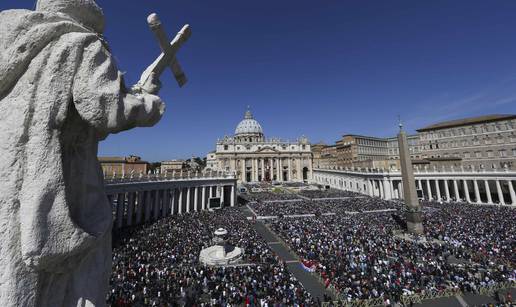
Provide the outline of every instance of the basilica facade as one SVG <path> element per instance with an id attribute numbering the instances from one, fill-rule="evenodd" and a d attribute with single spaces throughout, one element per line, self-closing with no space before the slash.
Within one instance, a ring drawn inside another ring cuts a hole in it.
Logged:
<path id="1" fill-rule="evenodd" d="M 283 182 L 306 182 L 312 179 L 312 157 L 311 148 L 307 138 L 303 137 L 294 142 L 286 141 L 276 138 L 266 139 L 261 126 L 254 118 L 250 110 L 246 111 L 244 118 L 237 126 L 233 136 L 227 136 L 217 141 L 216 150 L 207 155 L 207 168 L 217 171 L 227 171 L 236 173 L 239 182 L 268 182 L 272 181 Z"/>

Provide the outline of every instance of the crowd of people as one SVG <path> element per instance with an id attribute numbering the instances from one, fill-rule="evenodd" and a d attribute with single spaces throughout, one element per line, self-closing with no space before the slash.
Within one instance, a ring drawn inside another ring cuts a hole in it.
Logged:
<path id="1" fill-rule="evenodd" d="M 254 192 L 250 193 L 241 194 L 240 197 L 244 199 L 248 202 L 275 202 L 285 200 L 298 200 L 303 199 L 296 194 L 285 191 L 278 188 L 277 190 L 271 191 Z"/>
<path id="2" fill-rule="evenodd" d="M 425 209 L 438 209 L 436 210 L 424 210 L 424 224 L 427 235 L 458 247 L 462 247 L 476 251 L 488 258 L 496 257 L 501 260 L 509 263 L 516 264 L 516 210 L 508 207 L 500 207 L 469 205 L 465 203 L 424 202 Z"/>
<path id="3" fill-rule="evenodd" d="M 254 230 L 251 225 L 240 212 L 238 208 L 226 208 L 216 212 L 196 212 L 169 217 L 152 224 L 125 230 L 115 240 L 113 254 L 113 270 L 110 282 L 111 288 L 107 300 L 110 305 L 118 307 L 129 306 L 267 306 L 311 306 L 314 301 L 301 285 L 287 270 L 285 265 L 274 255 L 265 242 Z M 215 267 L 205 266 L 198 261 L 201 249 L 211 245 L 214 231 L 221 227 L 228 231 L 228 242 L 245 250 L 244 265 L 227 267 Z"/>
<path id="4" fill-rule="evenodd" d="M 351 301 L 375 298 L 381 298 L 389 302 L 400 302 L 402 297 L 431 291 L 454 290 L 477 292 L 481 287 L 516 281 L 516 210 L 506 207 L 484 206 L 456 203 L 423 202 L 424 237 L 413 236 L 408 238 L 401 235 L 402 222 L 395 217 L 403 215 L 403 203 L 331 191 L 303 191 L 297 194 L 287 190 L 272 191 L 265 186 L 260 191 L 244 194 L 251 209 L 259 216 L 278 216 L 266 222 L 305 263 L 309 263 L 323 279 L 326 285 L 334 288 L 343 300 Z M 169 217 L 152 224 L 124 230 L 115 240 L 113 256 L 113 271 L 108 302 L 112 306 L 309 306 L 318 304 L 288 270 L 283 262 L 275 255 L 238 208 L 227 208 L 214 212 L 196 212 Z M 222 267 L 205 266 L 198 261 L 201 249 L 212 245 L 213 232 L 220 227 L 228 229 L 228 242 L 245 250 L 243 265 Z M 296 218 L 285 218 L 290 215 L 312 215 Z"/>
<path id="5" fill-rule="evenodd" d="M 411 241 L 396 235 L 400 229 L 400 225 L 393 219 L 392 212 L 349 214 L 338 213 L 334 215 L 299 218 L 282 218 L 269 221 L 270 227 L 281 236 L 300 257 L 315 264 L 315 268 L 328 285 L 332 285 L 345 300 L 353 300 L 386 297 L 395 302 L 399 302 L 402 296 L 447 289 L 453 289 L 465 291 L 477 291 L 480 287 L 509 282 L 516 282 L 515 254 L 516 250 L 515 230 L 516 211 L 512 209 L 493 207 L 481 207 L 465 204 L 445 204 L 432 203 L 425 204 L 424 217 L 425 232 L 428 242 L 415 236 Z M 380 204 L 381 200 L 373 199 Z"/>
<path id="6" fill-rule="evenodd" d="M 392 209 L 397 209 L 400 207 L 400 203 L 367 197 L 357 197 L 355 198 L 331 199 L 300 200 L 280 202 L 258 202 L 250 203 L 249 205 L 257 215 L 264 216 L 277 216 L 294 215 L 313 214 L 317 215 L 326 214 L 341 214 L 368 211 Z"/>
<path id="7" fill-rule="evenodd" d="M 350 191 L 346 191 L 334 189 L 329 189 L 327 190 L 300 190 L 299 194 L 306 197 L 311 199 L 330 198 L 352 197 L 361 196 L 361 194 L 354 192 Z"/>

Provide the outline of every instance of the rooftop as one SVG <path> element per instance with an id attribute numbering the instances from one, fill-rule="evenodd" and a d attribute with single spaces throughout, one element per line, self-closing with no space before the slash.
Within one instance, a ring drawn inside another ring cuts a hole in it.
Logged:
<path id="1" fill-rule="evenodd" d="M 487 115 L 454 120 L 437 123 L 417 130 L 418 132 L 422 132 L 440 129 L 456 127 L 474 124 L 486 123 L 496 121 L 514 119 L 516 118 L 516 114 L 490 114 L 492 115 Z"/>

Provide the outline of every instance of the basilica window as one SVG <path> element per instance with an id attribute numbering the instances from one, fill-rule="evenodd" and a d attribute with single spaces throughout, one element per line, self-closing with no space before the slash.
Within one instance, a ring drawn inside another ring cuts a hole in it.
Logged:
<path id="1" fill-rule="evenodd" d="M 228 145 L 224 145 L 224 150 L 228 150 Z"/>

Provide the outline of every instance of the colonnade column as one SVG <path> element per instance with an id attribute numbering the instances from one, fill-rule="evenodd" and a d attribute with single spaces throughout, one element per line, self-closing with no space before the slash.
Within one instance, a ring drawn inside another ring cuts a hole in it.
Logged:
<path id="1" fill-rule="evenodd" d="M 224 196 L 225 198 L 224 191 L 224 186 L 221 186 L 220 189 L 220 194 L 221 204 L 224 204 Z"/>
<path id="2" fill-rule="evenodd" d="M 119 193 L 117 199 L 117 207 L 116 216 L 115 221 L 116 219 L 116 224 L 117 228 L 122 228 L 123 224 L 123 219 L 125 200 L 125 193 Z"/>
<path id="3" fill-rule="evenodd" d="M 511 180 L 507 180 L 508 185 L 509 189 L 509 193 L 511 198 L 511 205 L 516 205 L 516 194 L 514 188 L 514 187 Z"/>
<path id="4" fill-rule="evenodd" d="M 368 192 L 369 196 L 374 197 L 374 193 L 373 186 L 371 182 L 371 180 L 367 180 L 367 184 Z"/>
<path id="5" fill-rule="evenodd" d="M 144 198 L 144 192 L 142 191 L 138 191 L 137 202 L 136 219 L 136 223 L 137 225 L 141 223 L 142 219 L 143 212 Z"/>
<path id="6" fill-rule="evenodd" d="M 127 222 L 127 226 L 131 226 L 133 223 L 133 215 L 135 204 L 135 192 L 128 192 L 128 207 Z"/>
<path id="7" fill-rule="evenodd" d="M 157 220 L 159 217 L 160 196 L 160 192 L 159 190 L 155 190 L 154 193 L 154 203 L 153 207 L 154 215 L 154 220 Z"/>
<path id="8" fill-rule="evenodd" d="M 383 190 L 383 186 L 380 180 L 375 180 L 377 183 L 378 184 L 379 196 L 382 199 L 384 199 L 385 195 Z"/>
<path id="9" fill-rule="evenodd" d="M 169 216 L 172 215 L 172 198 L 171 196 L 172 190 L 168 189 L 169 190 L 165 190 L 165 195 L 166 195 L 165 199 L 166 203 L 166 206 L 164 206 L 165 214 L 165 216 Z"/>
<path id="10" fill-rule="evenodd" d="M 482 203 L 482 201 L 480 195 L 479 187 L 476 179 L 474 179 L 473 182 L 474 187 L 475 199 L 476 203 Z"/>
<path id="11" fill-rule="evenodd" d="M 439 180 L 437 179 L 435 179 L 435 187 L 436 191 L 437 201 L 442 201 L 441 193 L 440 191 Z"/>
<path id="12" fill-rule="evenodd" d="M 308 161 L 308 177 L 307 179 L 311 182 L 313 178 L 313 168 L 312 163 L 309 159 Z"/>
<path id="13" fill-rule="evenodd" d="M 499 202 L 501 205 L 505 205 L 505 203 L 501 187 L 499 180 L 496 180 L 496 185 L 497 191 Z"/>
<path id="14" fill-rule="evenodd" d="M 189 213 L 190 211 L 190 207 L 191 191 L 190 193 L 191 187 L 187 187 L 186 190 L 187 188 L 186 201 L 186 212 Z"/>
<path id="15" fill-rule="evenodd" d="M 449 184 L 448 180 L 446 179 L 444 180 L 445 194 L 446 200 L 444 201 L 449 202 L 450 202 L 451 198 L 450 200 L 450 193 L 448 184 Z"/>
<path id="16" fill-rule="evenodd" d="M 254 181 L 258 181 L 258 177 L 259 167 L 258 159 L 253 159 L 254 163 Z"/>
<path id="17" fill-rule="evenodd" d="M 397 198 L 395 194 L 394 185 L 394 181 L 390 179 L 388 181 L 390 189 L 391 197 L 391 199 L 393 199 Z"/>
<path id="18" fill-rule="evenodd" d="M 152 191 L 146 191 L 145 194 L 145 199 L 144 203 L 145 209 L 145 213 L 144 222 L 146 222 L 150 221 L 151 215 L 151 199 L 152 201 L 151 195 Z"/>
<path id="19" fill-rule="evenodd" d="M 182 207 L 183 199 L 183 188 L 179 188 L 178 203 L 178 214 L 182 214 L 183 212 L 183 205 Z"/>
<path id="20" fill-rule="evenodd" d="M 164 191 L 163 189 L 163 194 L 162 205 L 161 216 L 164 217 L 168 216 L 170 211 L 169 209 L 170 201 L 169 195 L 169 191 L 170 190 L 166 189 Z"/>
<path id="21" fill-rule="evenodd" d="M 251 182 L 256 181 L 255 176 L 256 171 L 255 160 L 253 157 L 251 160 Z"/>
<path id="22" fill-rule="evenodd" d="M 384 198 L 386 200 L 390 200 L 391 198 L 391 189 L 389 183 L 390 182 L 386 179 L 383 179 L 385 180 L 382 180 L 383 184 Z"/>
<path id="23" fill-rule="evenodd" d="M 194 189 L 194 211 L 199 211 L 198 204 L 198 189 L 197 185 Z"/>
<path id="24" fill-rule="evenodd" d="M 427 192 L 428 196 L 428 200 L 432 200 L 433 199 L 431 190 L 430 181 L 429 179 L 426 180 Z"/>
<path id="25" fill-rule="evenodd" d="M 463 180 L 463 185 L 464 191 L 466 202 L 471 203 L 471 201 L 469 193 L 469 189 L 467 184 L 467 180 Z"/>
<path id="26" fill-rule="evenodd" d="M 174 210 L 176 195 L 175 197 L 176 193 L 176 189 L 171 189 L 170 191 L 171 195 L 170 210 L 170 215 L 172 215 L 176 212 Z"/>
<path id="27" fill-rule="evenodd" d="M 246 160 L 244 159 L 242 159 L 241 162 L 242 163 L 241 168 L 241 178 L 242 182 L 246 182 L 247 178 L 246 177 Z"/>
<path id="28" fill-rule="evenodd" d="M 291 159 L 289 156 L 288 161 L 288 176 L 287 181 L 292 181 L 292 170 Z"/>
<path id="29" fill-rule="evenodd" d="M 461 200 L 460 197 L 458 186 L 457 180 L 453 180 L 454 192 L 456 201 L 460 201 Z"/>
<path id="30" fill-rule="evenodd" d="M 276 159 L 276 169 L 277 181 L 281 182 L 282 181 L 281 174 L 281 158 L 279 157 L 277 158 Z"/>
<path id="31" fill-rule="evenodd" d="M 299 158 L 296 160 L 297 174 L 297 180 L 301 182 L 303 181 L 302 166 L 301 162 L 301 158 Z"/>
<path id="32" fill-rule="evenodd" d="M 230 203 L 231 207 L 234 207 L 235 205 L 235 186 L 233 185 L 231 185 L 231 194 Z"/>
<path id="33" fill-rule="evenodd" d="M 264 181 L 265 179 L 265 159 L 263 158 L 260 159 L 261 163 L 261 181 Z"/>
<path id="34" fill-rule="evenodd" d="M 484 180 L 484 184 L 487 197 L 487 203 L 492 204 L 493 204 L 491 193 L 488 180 Z"/>
<path id="35" fill-rule="evenodd" d="M 202 187 L 201 198 L 202 196 L 201 201 L 201 208 L 203 211 L 206 210 L 206 187 L 204 186 Z"/>

